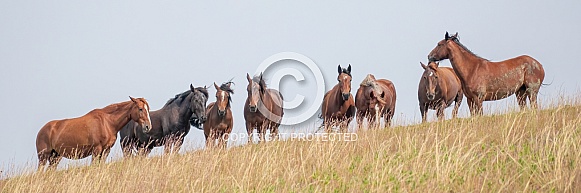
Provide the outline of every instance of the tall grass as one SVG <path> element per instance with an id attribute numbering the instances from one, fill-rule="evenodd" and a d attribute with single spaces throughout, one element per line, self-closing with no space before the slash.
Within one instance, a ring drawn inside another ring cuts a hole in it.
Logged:
<path id="1" fill-rule="evenodd" d="M 362 129 L 357 132 L 357 141 L 291 140 L 254 144 L 225 149 L 202 150 L 182 154 L 161 156 L 150 158 L 135 158 L 104 164 L 54 171 L 31 173 L 0 181 L 2 192 L 189 192 L 193 191 L 216 192 L 248 191 L 267 192 L 383 192 L 387 191 L 394 192 L 490 192 L 541 191 L 571 192 L 581 190 L 581 106 L 559 105 L 547 110 L 515 112 L 505 114 L 459 119 L 383 129 Z"/>

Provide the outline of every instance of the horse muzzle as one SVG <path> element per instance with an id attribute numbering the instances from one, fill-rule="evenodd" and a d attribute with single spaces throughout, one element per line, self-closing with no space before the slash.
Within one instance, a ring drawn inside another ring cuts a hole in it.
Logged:
<path id="1" fill-rule="evenodd" d="M 218 115 L 222 117 L 225 116 L 226 112 L 225 110 L 218 110 Z"/>
<path id="2" fill-rule="evenodd" d="M 250 112 L 257 112 L 257 106 L 255 105 L 249 105 L 249 108 Z"/>
<path id="3" fill-rule="evenodd" d="M 201 123 L 205 123 L 207 119 L 207 117 L 206 116 L 202 116 L 199 118 L 199 122 Z"/>
<path id="4" fill-rule="evenodd" d="M 350 95 L 349 93 L 342 93 L 342 96 L 343 100 L 348 100 Z"/>
<path id="5" fill-rule="evenodd" d="M 428 100 L 434 100 L 435 96 L 435 94 L 433 94 L 427 93 L 426 96 Z"/>
<path id="6" fill-rule="evenodd" d="M 142 124 L 142 129 L 144 133 L 149 133 L 151 130 L 152 126 L 149 124 L 144 124 L 146 123 Z"/>

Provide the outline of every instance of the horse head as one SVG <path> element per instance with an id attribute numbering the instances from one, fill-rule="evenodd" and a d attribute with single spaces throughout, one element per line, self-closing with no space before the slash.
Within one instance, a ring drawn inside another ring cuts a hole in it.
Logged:
<path id="1" fill-rule="evenodd" d="M 434 100 L 435 97 L 438 91 L 439 83 L 439 76 L 438 69 L 439 63 L 432 61 L 427 65 L 427 66 L 421 62 L 420 63 L 424 71 L 422 78 L 425 82 L 426 91 L 426 96 L 428 100 Z"/>
<path id="2" fill-rule="evenodd" d="M 428 57 L 429 61 L 440 61 L 445 59 L 449 59 L 451 54 L 450 51 L 449 46 L 448 44 L 454 41 L 459 41 L 458 38 L 458 33 L 450 37 L 447 31 L 444 39 L 438 42 L 436 47 L 429 53 Z M 453 41 L 448 41 L 451 40 Z"/>
<path id="3" fill-rule="evenodd" d="M 339 65 L 338 66 L 338 74 L 339 74 L 337 78 L 341 94 L 343 100 L 348 100 L 351 90 L 351 83 L 352 79 L 351 74 L 351 66 L 350 63 L 347 69 L 343 68 Z"/>
<path id="4" fill-rule="evenodd" d="M 231 97 L 230 95 L 233 94 L 233 90 L 229 86 L 234 82 L 228 81 L 230 82 L 224 83 L 220 86 L 216 85 L 216 83 L 214 83 L 214 85 L 217 91 L 216 94 L 216 99 L 215 108 L 217 108 L 217 112 L 220 117 L 224 117 L 226 114 L 227 109 L 230 107 Z"/>
<path id="5" fill-rule="evenodd" d="M 134 121 L 140 125 L 143 130 L 144 133 L 148 133 L 151 129 L 152 128 L 150 115 L 149 114 L 149 106 L 147 102 L 144 98 L 134 98 L 130 96 L 129 97 L 134 104 L 134 105 L 131 110 L 130 114 L 130 118 Z"/>
<path id="6" fill-rule="evenodd" d="M 258 103 L 262 100 L 262 96 L 266 93 L 266 84 L 263 78 L 262 73 L 257 77 L 251 78 L 247 72 L 247 77 L 248 83 L 247 87 L 249 106 L 249 110 L 252 112 L 256 112 L 258 109 Z"/>
<path id="7" fill-rule="evenodd" d="M 206 120 L 207 119 L 206 114 L 206 105 L 208 98 L 208 92 L 206 87 L 199 87 L 195 88 L 191 83 L 190 88 L 190 89 L 192 96 L 190 99 L 190 110 L 193 114 L 190 120 L 195 120 L 193 125 L 199 128 L 199 125 L 203 124 Z"/>

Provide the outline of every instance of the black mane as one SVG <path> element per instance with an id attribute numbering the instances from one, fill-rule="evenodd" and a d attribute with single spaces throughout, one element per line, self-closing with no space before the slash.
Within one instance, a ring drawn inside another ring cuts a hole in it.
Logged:
<path id="1" fill-rule="evenodd" d="M 184 92 L 179 94 L 175 95 L 175 97 L 168 100 L 164 106 L 167 106 L 175 102 L 178 102 L 177 99 L 181 99 L 179 100 L 181 101 L 187 97 L 191 92 L 192 91 L 188 90 Z"/>
<path id="2" fill-rule="evenodd" d="M 452 40 L 461 47 L 461 48 L 465 50 L 471 54 L 479 58 L 484 60 L 489 61 L 488 59 L 483 58 L 478 55 L 474 53 L 469 49 L 461 43 L 460 42 L 458 37 L 450 37 L 451 39 Z"/>
<path id="3" fill-rule="evenodd" d="M 351 73 L 349 71 L 348 72 L 346 68 L 342 68 L 342 73 L 344 73 L 350 76 L 351 77 L 352 77 Z"/>

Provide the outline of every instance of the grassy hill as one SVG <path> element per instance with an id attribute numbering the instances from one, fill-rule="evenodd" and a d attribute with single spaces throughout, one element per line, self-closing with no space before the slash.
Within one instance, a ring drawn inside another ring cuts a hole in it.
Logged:
<path id="1" fill-rule="evenodd" d="M 249 191 L 264 192 L 382 192 L 386 191 L 443 192 L 457 192 L 478 191 L 493 192 L 536 191 L 545 192 L 549 191 L 568 192 L 581 190 L 581 106 L 564 106 L 546 110 L 518 112 L 499 115 L 460 119 L 384 129 L 363 129 L 357 132 L 357 141 L 307 141 L 291 140 L 249 145 L 222 150 L 199 151 L 178 155 L 162 156 L 151 158 L 137 158 L 92 166 L 30 174 L 3 180 L 0 184 L 3 192 L 190 192 L 194 191 L 217 192 Z"/>

